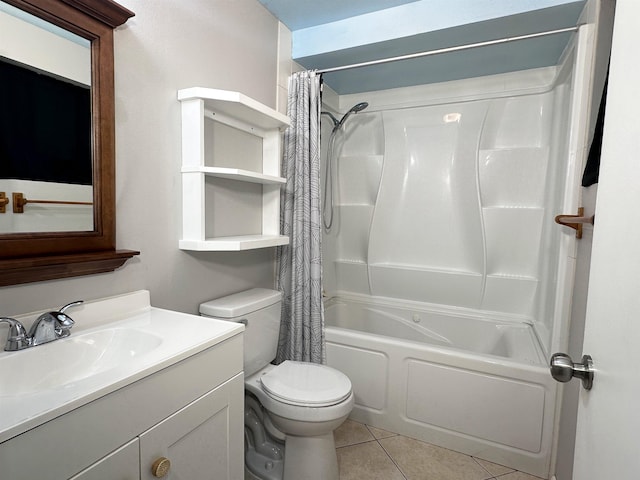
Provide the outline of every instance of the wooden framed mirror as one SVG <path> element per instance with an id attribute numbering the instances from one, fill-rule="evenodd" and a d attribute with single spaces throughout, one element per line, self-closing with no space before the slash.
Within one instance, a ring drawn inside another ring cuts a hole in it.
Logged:
<path id="1" fill-rule="evenodd" d="M 115 137 L 113 29 L 124 23 L 135 14 L 111 0 L 0 0 L 5 5 L 34 17 L 53 30 L 57 29 L 84 40 L 90 52 L 87 56 L 90 62 L 90 113 L 90 124 L 87 128 L 91 167 L 89 175 L 90 201 L 84 203 L 93 205 L 88 228 L 68 231 L 62 228 L 58 232 L 55 227 L 43 230 L 37 228 L 0 231 L 0 286 L 113 271 L 139 252 L 128 250 L 115 250 Z M 17 198 L 6 191 L 3 202 L 5 209 L 11 209 Z M 64 132 L 55 136 L 65 136 Z"/>

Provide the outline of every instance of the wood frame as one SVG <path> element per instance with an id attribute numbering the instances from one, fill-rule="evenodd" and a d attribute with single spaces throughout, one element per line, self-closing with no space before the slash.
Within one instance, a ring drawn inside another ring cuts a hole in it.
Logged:
<path id="1" fill-rule="evenodd" d="M 94 230 L 85 232 L 12 233 L 0 235 L 0 286 L 112 271 L 140 252 L 115 249 L 115 125 L 113 29 L 135 14 L 111 0 L 2 0 L 5 2 L 87 39 L 91 42 L 92 80 L 92 141 L 94 208 Z"/>

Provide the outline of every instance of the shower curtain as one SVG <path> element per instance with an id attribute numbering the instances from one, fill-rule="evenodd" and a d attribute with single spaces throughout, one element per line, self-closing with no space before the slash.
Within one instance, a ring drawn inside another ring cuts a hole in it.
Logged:
<path id="1" fill-rule="evenodd" d="M 320 198 L 320 76 L 311 71 L 294 73 L 289 80 L 288 114 L 292 122 L 284 136 L 283 174 L 287 182 L 281 194 L 281 234 L 290 236 L 290 244 L 277 249 L 277 288 L 283 292 L 283 303 L 278 350 L 276 361 L 292 360 L 325 363 L 324 316 L 322 297 L 321 219 Z"/>

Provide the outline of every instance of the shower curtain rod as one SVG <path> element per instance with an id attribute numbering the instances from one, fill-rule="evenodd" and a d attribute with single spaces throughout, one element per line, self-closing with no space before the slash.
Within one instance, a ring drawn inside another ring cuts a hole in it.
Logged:
<path id="1" fill-rule="evenodd" d="M 475 48 L 512 42 L 522 40 L 569 32 L 574 32 L 578 30 L 581 25 L 576 26 L 535 33 L 481 42 L 427 51 L 393 57 L 353 64 L 323 69 L 317 69 L 316 73 L 320 74 L 340 71 L 350 69 L 398 61 L 423 57 Z"/>

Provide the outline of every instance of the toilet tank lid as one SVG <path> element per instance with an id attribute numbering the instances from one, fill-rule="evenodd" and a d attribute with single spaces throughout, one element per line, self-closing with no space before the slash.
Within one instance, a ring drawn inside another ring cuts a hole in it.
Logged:
<path id="1" fill-rule="evenodd" d="M 214 317 L 227 318 L 231 318 L 241 316 L 261 309 L 272 305 L 280 301 L 282 296 L 281 292 L 274 290 L 262 288 L 255 288 L 212 300 L 201 304 L 199 310 L 201 314 Z"/>

